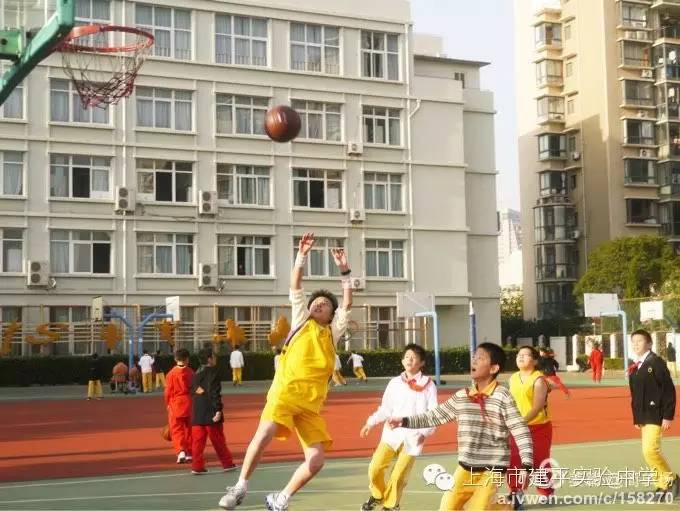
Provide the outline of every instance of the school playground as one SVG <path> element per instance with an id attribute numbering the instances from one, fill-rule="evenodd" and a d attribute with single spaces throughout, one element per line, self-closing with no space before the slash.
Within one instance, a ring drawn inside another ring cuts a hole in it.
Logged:
<path id="1" fill-rule="evenodd" d="M 202 476 L 192 476 L 187 465 L 176 465 L 170 445 L 159 436 L 166 419 L 161 392 L 131 396 L 105 394 L 102 401 L 86 401 L 84 386 L 0 388 L 0 510 L 216 510 L 225 485 L 234 483 L 239 473 L 222 474 L 209 444 L 206 449 L 210 473 Z M 565 374 L 563 378 L 574 394 L 570 401 L 559 391 L 552 392 L 550 400 L 554 429 L 553 458 L 560 464 L 563 482 L 558 494 L 565 499 L 549 509 L 588 510 L 592 509 L 631 510 L 680 509 L 680 503 L 648 504 L 640 492 L 651 489 L 633 481 L 649 477 L 643 468 L 638 431 L 631 425 L 628 390 L 621 374 L 607 376 L 599 387 L 591 384 L 589 374 Z M 380 428 L 375 428 L 367 439 L 361 439 L 358 433 L 367 416 L 378 406 L 387 378 L 372 378 L 368 384 L 356 384 L 352 379 L 347 387 L 331 388 L 325 412 L 335 445 L 321 474 L 291 501 L 291 511 L 358 510 L 368 495 L 366 474 L 369 458 L 380 437 Z M 437 510 L 442 491 L 426 483 L 421 474 L 426 464 L 439 463 L 452 473 L 456 465 L 456 426 L 448 423 L 427 441 L 425 452 L 414 467 L 402 504 L 403 511 Z M 227 441 L 239 464 L 260 415 L 268 382 L 246 382 L 243 388 L 234 389 L 229 382 L 223 382 Z M 285 442 L 273 442 L 267 456 L 252 478 L 247 499 L 239 510 L 264 510 L 263 495 L 282 488 L 301 457 L 296 439 Z M 664 452 L 677 472 L 680 468 L 680 420 L 676 420 L 663 441 Z M 439 388 L 440 402 L 468 383 L 467 376 L 442 376 L 446 384 Z M 608 494 L 615 503 L 594 503 Z M 537 504 L 528 504 L 527 509 L 544 509 Z"/>

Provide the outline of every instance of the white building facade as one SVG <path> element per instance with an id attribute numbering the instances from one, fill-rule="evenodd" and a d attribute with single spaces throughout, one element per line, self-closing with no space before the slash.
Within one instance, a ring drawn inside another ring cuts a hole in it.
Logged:
<path id="1" fill-rule="evenodd" d="M 79 21 L 132 25 L 155 33 L 154 51 L 142 68 L 131 97 L 108 109 L 83 109 L 55 54 L 34 70 L 0 112 L 0 246 L 0 318 L 4 332 L 16 320 L 9 351 L 16 355 L 43 352 L 62 354 L 99 351 L 98 332 L 89 322 L 92 297 L 102 295 L 106 303 L 135 320 L 164 305 L 166 296 L 180 295 L 182 324 L 190 326 L 188 348 L 211 341 L 224 319 L 234 318 L 256 348 L 266 348 L 266 337 L 288 302 L 288 281 L 298 237 L 308 231 L 316 232 L 317 248 L 307 265 L 306 290 L 326 287 L 340 294 L 339 280 L 328 251 L 332 246 L 346 247 L 355 284 L 356 347 L 395 347 L 412 338 L 430 344 L 431 337 L 399 329 L 417 327 L 416 321 L 397 321 L 395 292 L 422 291 L 434 293 L 443 346 L 464 345 L 468 343 L 468 303 L 474 301 L 480 340 L 500 341 L 492 93 L 479 89 L 479 63 L 441 57 L 441 41 L 413 35 L 409 4 L 400 0 L 317 2 L 311 0 L 243 1 L 177 0 L 171 8 L 160 2 L 80 0 L 78 8 Z M 304 124 L 298 138 L 290 144 L 274 144 L 263 132 L 263 118 L 268 107 L 291 104 L 301 115 Z M 61 330 L 58 341 L 39 346 L 47 331 Z M 36 328 L 52 322 L 41 334 Z"/>

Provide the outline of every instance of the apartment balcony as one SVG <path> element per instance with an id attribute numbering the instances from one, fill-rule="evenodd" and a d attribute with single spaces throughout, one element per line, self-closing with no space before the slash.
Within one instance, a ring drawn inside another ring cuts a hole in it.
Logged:
<path id="1" fill-rule="evenodd" d="M 544 265 L 535 265 L 535 278 L 537 282 L 552 281 L 565 281 L 569 280 L 573 281 L 577 281 L 577 264 L 544 264 Z"/>
<path id="2" fill-rule="evenodd" d="M 665 42 L 671 43 L 680 44 L 680 25 L 672 25 L 655 29 L 653 33 L 654 34 L 655 44 L 659 44 Z"/>
<path id="3" fill-rule="evenodd" d="M 667 63 L 656 67 L 655 72 L 655 78 L 657 82 L 680 82 L 680 64 L 675 64 Z"/>
<path id="4" fill-rule="evenodd" d="M 573 243 L 578 238 L 580 234 L 576 227 L 576 212 L 575 208 L 566 198 L 562 199 L 561 203 L 550 203 L 555 201 L 555 197 L 550 200 L 539 199 L 539 205 L 534 207 L 534 226 L 535 244 L 562 242 L 569 242 Z"/>
<path id="5" fill-rule="evenodd" d="M 662 122 L 671 121 L 680 121 L 680 104 L 676 103 L 664 103 L 656 106 L 657 112 L 657 117 L 658 121 Z"/>
<path id="6" fill-rule="evenodd" d="M 636 159 L 628 158 L 624 160 L 624 184 L 627 186 L 649 186 L 656 187 L 658 182 L 656 172 L 655 163 L 653 160 L 645 159 Z"/>
<path id="7" fill-rule="evenodd" d="M 653 10 L 654 9 L 666 9 L 670 12 L 675 13 L 680 13 L 680 0 L 654 0 L 651 6 Z"/>
<path id="8" fill-rule="evenodd" d="M 657 170 L 660 188 L 659 193 L 661 201 L 680 200 L 680 162 L 672 161 L 657 164 Z"/>
<path id="9" fill-rule="evenodd" d="M 680 240 L 680 201 L 676 201 L 660 205 L 661 228 L 660 233 L 664 236 L 669 237 L 673 239 Z"/>
<path id="10" fill-rule="evenodd" d="M 562 318 L 574 315 L 576 312 L 576 306 L 573 294 L 573 281 L 557 282 L 547 282 L 537 283 L 537 293 L 538 319 Z"/>
<path id="11" fill-rule="evenodd" d="M 630 41 L 643 42 L 651 45 L 654 41 L 654 33 L 649 30 L 641 30 L 633 28 L 629 28 L 620 26 L 620 34 L 617 40 L 620 41 Z"/>
<path id="12" fill-rule="evenodd" d="M 660 226 L 658 205 L 656 199 L 648 198 L 626 198 L 626 224 L 630 227 L 648 227 L 657 228 Z"/>

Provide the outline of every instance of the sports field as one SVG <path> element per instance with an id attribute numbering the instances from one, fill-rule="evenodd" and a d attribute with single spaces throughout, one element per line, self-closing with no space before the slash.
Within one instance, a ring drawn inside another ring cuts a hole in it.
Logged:
<path id="1" fill-rule="evenodd" d="M 211 473 L 203 476 L 190 476 L 187 466 L 175 465 L 171 447 L 159 437 L 165 416 L 161 393 L 142 396 L 107 396 L 103 401 L 85 401 L 82 386 L 0 389 L 0 410 L 4 418 L 0 427 L 0 509 L 137 509 L 154 510 L 215 509 L 225 486 L 236 481 L 237 473 L 221 474 L 210 447 L 206 448 Z M 565 379 L 574 392 L 571 401 L 557 391 L 550 397 L 555 430 L 553 456 L 561 464 L 564 483 L 558 495 L 575 497 L 573 501 L 559 503 L 550 509 L 680 509 L 680 504 L 643 504 L 636 492 L 648 489 L 633 482 L 634 476 L 644 478 L 638 431 L 631 426 L 628 391 L 621 378 L 605 380 L 600 388 L 590 386 L 587 375 L 568 375 Z M 367 461 L 380 436 L 377 427 L 365 441 L 357 433 L 368 415 L 377 405 L 387 380 L 375 378 L 367 385 L 355 385 L 331 390 L 325 414 L 336 444 L 322 473 L 292 501 L 291 511 L 359 509 L 367 494 Z M 426 445 L 425 454 L 415 466 L 402 505 L 403 510 L 436 510 L 442 492 L 422 479 L 422 468 L 431 463 L 439 463 L 452 472 L 456 464 L 455 424 L 441 427 Z M 225 381 L 224 392 L 227 440 L 239 463 L 264 403 L 265 382 L 250 383 L 236 391 Z M 268 456 L 251 481 L 249 497 L 240 509 L 263 509 L 264 494 L 281 489 L 299 458 L 297 442 L 274 442 Z M 676 421 L 664 440 L 664 451 L 677 471 L 680 460 L 680 426 Z M 440 388 L 440 402 L 466 383 L 466 377 L 444 377 L 448 384 Z M 616 503 L 595 505 L 584 500 L 586 495 L 615 495 Z M 528 509 L 542 509 L 531 504 Z"/>

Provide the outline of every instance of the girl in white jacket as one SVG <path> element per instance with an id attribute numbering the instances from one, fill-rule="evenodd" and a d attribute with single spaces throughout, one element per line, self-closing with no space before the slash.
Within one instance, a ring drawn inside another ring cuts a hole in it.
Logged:
<path id="1" fill-rule="evenodd" d="M 425 438 L 434 432 L 434 428 L 422 429 L 391 428 L 384 423 L 381 440 L 374 453 L 369 466 L 369 488 L 372 496 L 362 505 L 362 511 L 373 511 L 380 503 L 384 511 L 399 511 L 400 500 L 416 457 L 421 454 Z M 418 415 L 438 406 L 436 386 L 430 378 L 422 374 L 421 370 L 425 363 L 425 351 L 420 345 L 410 344 L 405 347 L 402 362 L 405 371 L 390 381 L 383 395 L 381 404 L 377 411 L 368 418 L 360 433 L 365 439 L 372 427 L 385 422 L 387 418 Z M 386 483 L 385 479 L 385 471 L 396 458 L 396 462 Z"/>

